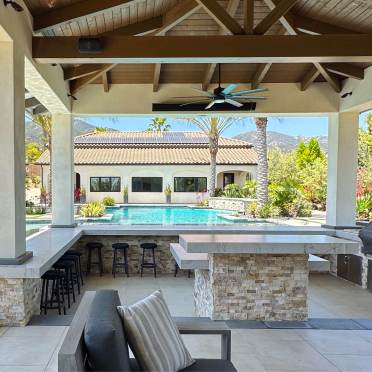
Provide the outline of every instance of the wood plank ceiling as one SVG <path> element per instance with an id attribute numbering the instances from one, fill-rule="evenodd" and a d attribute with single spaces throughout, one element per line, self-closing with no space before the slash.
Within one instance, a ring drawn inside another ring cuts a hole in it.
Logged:
<path id="1" fill-rule="evenodd" d="M 118 32 L 128 35 L 185 36 L 248 34 L 263 34 L 267 35 L 313 33 L 311 34 L 334 33 L 372 33 L 372 1 L 368 0 L 221 0 L 96 0 L 24 0 L 34 17 L 35 27 L 35 35 L 46 36 L 90 36 Z M 70 80 L 71 92 L 74 93 L 87 84 L 103 84 L 104 91 L 108 92 L 111 84 L 153 84 L 155 92 L 164 83 L 200 83 L 205 90 L 212 83 L 217 83 L 218 77 L 215 64 L 118 64 L 114 65 L 63 65 L 66 80 Z M 251 83 L 255 88 L 261 83 L 274 83 L 299 82 L 304 91 L 313 82 L 327 81 L 336 91 L 340 91 L 341 81 L 347 77 L 363 79 L 363 69 L 369 67 L 370 63 L 336 64 L 283 63 L 271 64 L 222 64 L 221 69 L 222 83 Z"/>

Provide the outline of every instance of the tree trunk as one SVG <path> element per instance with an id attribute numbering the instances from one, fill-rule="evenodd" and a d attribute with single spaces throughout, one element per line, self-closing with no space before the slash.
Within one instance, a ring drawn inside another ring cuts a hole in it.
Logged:
<path id="1" fill-rule="evenodd" d="M 216 183 L 216 161 L 218 149 L 218 136 L 210 136 L 209 141 L 209 146 L 211 159 L 210 166 L 210 175 L 209 194 L 212 198 L 213 197 L 215 193 Z"/>
<path id="2" fill-rule="evenodd" d="M 257 204 L 258 208 L 262 208 L 268 201 L 268 171 L 267 148 L 267 117 L 261 117 L 259 118 L 255 118 L 256 128 L 256 149 L 258 157 L 257 176 Z"/>

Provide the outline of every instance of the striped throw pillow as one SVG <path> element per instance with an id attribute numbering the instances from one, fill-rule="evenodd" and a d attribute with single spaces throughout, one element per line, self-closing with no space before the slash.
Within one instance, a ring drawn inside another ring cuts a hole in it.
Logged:
<path id="1" fill-rule="evenodd" d="M 183 369 L 195 363 L 185 346 L 177 328 L 173 322 L 167 305 L 164 299 L 161 291 L 157 291 L 144 299 L 128 307 L 122 306 L 117 307 L 119 313 L 122 318 L 126 335 L 130 346 L 137 361 L 143 371 L 150 372 L 175 372 Z"/>

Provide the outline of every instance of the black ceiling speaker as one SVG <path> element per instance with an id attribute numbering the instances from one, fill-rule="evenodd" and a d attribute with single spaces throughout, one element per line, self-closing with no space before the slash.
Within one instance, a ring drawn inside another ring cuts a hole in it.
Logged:
<path id="1" fill-rule="evenodd" d="M 79 38 L 79 52 L 84 53 L 98 53 L 103 51 L 103 43 L 101 39 L 99 38 Z"/>

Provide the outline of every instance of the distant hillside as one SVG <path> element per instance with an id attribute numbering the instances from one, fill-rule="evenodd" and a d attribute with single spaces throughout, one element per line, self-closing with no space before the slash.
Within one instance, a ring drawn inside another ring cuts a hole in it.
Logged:
<path id="1" fill-rule="evenodd" d="M 285 134 L 277 132 L 271 131 L 267 131 L 267 138 L 268 148 L 278 148 L 284 151 L 291 151 L 295 149 L 298 144 L 303 141 L 308 141 L 311 137 L 292 136 Z M 234 138 L 246 141 L 255 144 L 256 138 L 256 131 L 250 131 L 238 135 L 234 137 Z M 323 151 L 327 152 L 328 146 L 328 140 L 327 136 L 318 136 L 317 138 Z"/>
<path id="2" fill-rule="evenodd" d="M 36 124 L 31 121 L 26 120 L 25 129 L 26 143 L 30 143 L 32 142 L 37 143 L 41 145 L 43 140 L 42 137 L 42 130 Z M 75 119 L 74 124 L 74 134 L 73 132 L 74 137 L 91 132 L 95 130 L 95 126 L 87 123 L 79 119 Z M 108 128 L 110 130 L 114 131 L 116 129 Z"/>

